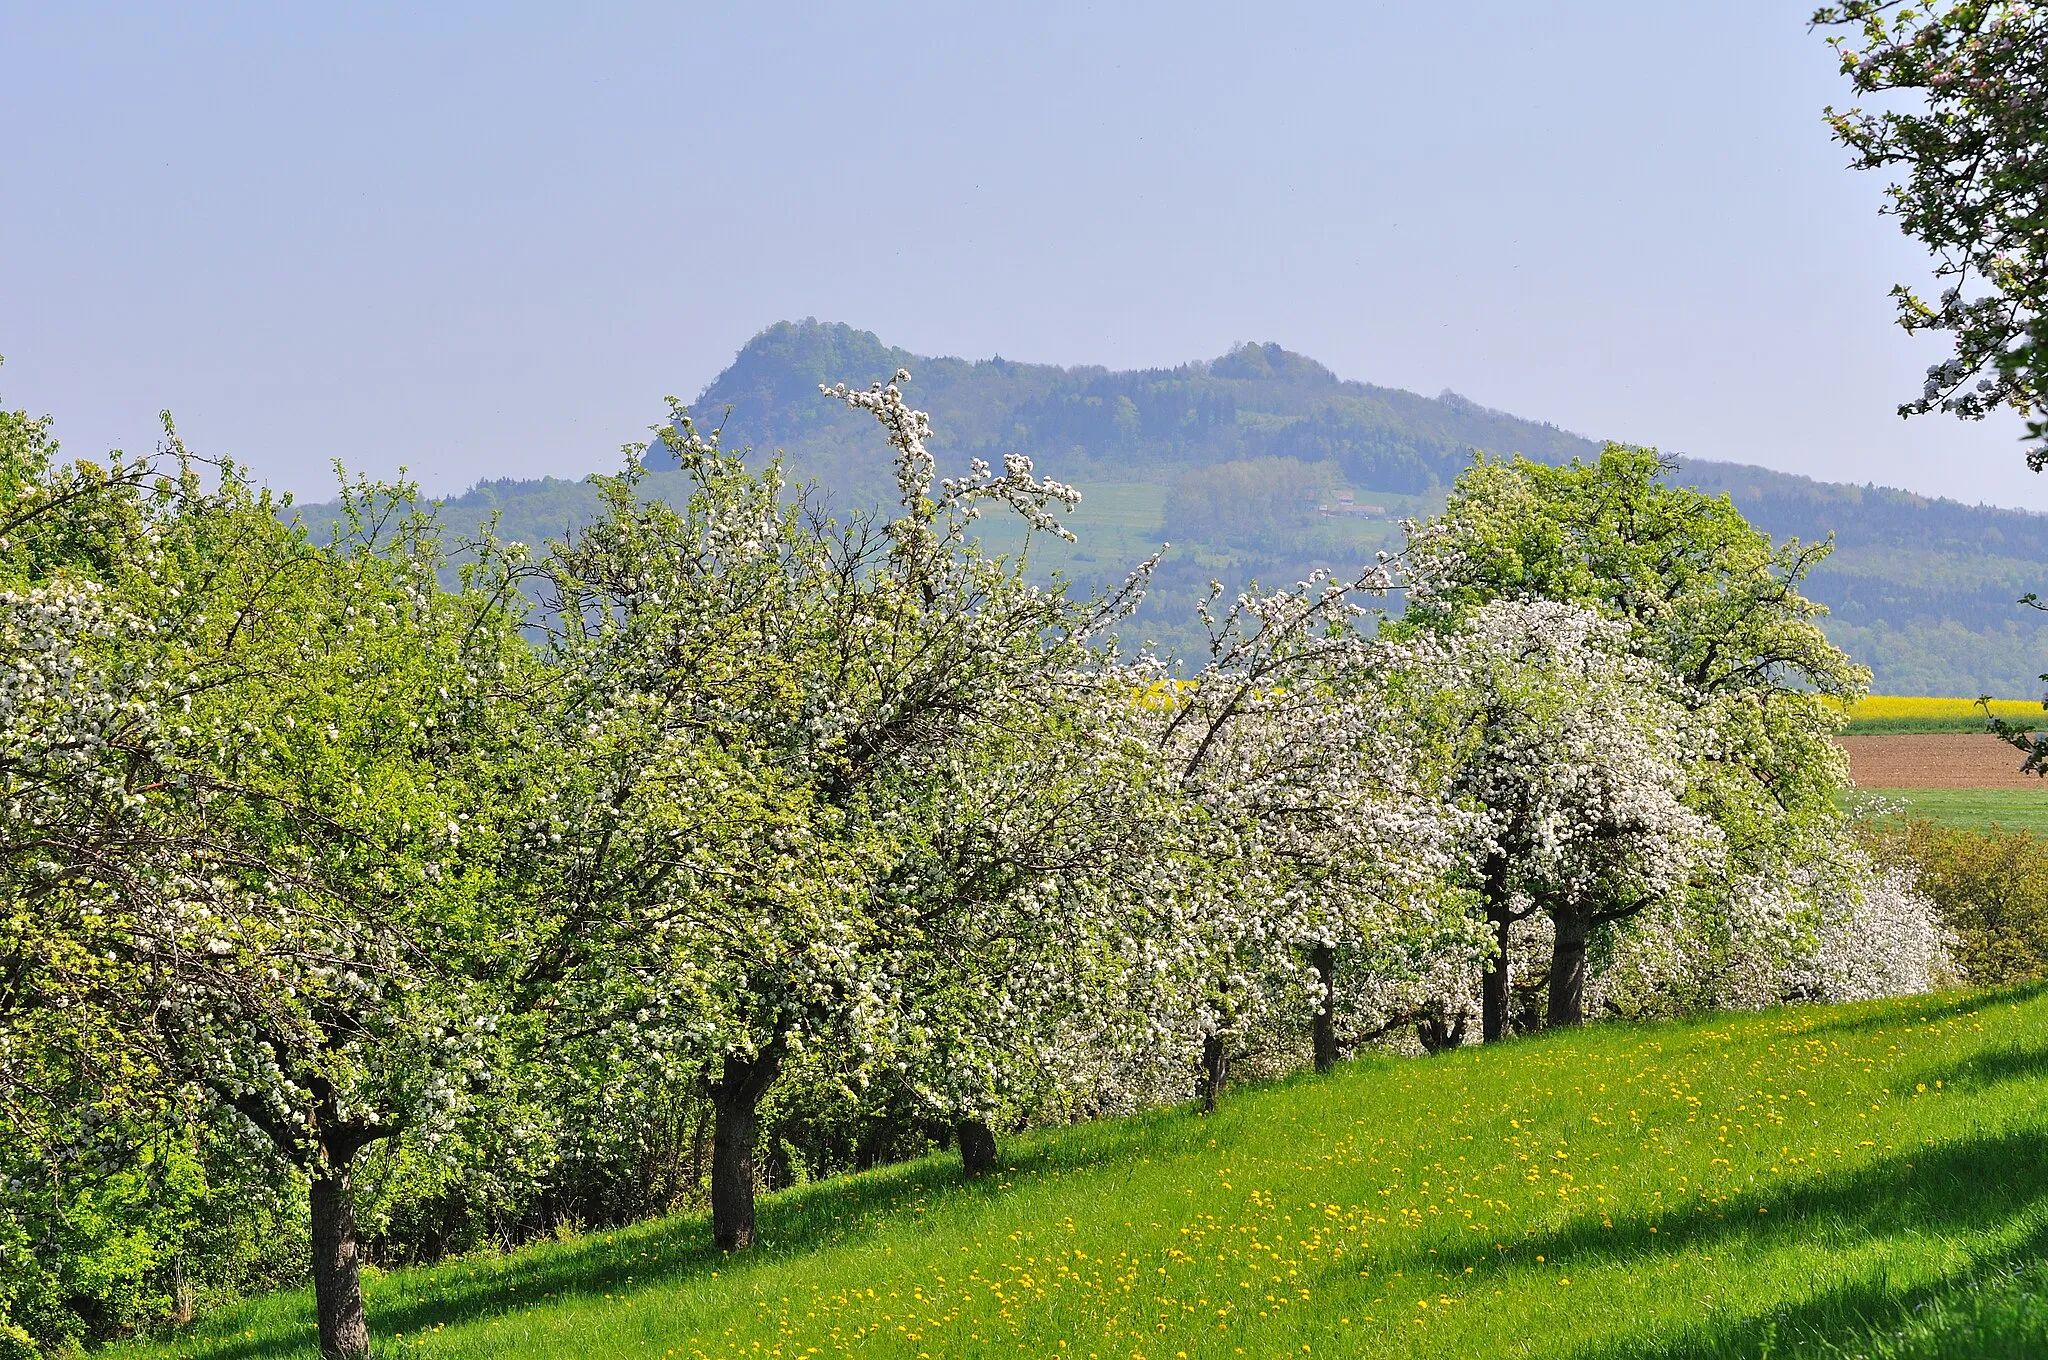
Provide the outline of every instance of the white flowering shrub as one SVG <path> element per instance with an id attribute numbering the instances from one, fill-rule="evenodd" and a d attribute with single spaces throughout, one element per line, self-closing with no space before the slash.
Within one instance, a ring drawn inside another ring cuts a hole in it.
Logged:
<path id="1" fill-rule="evenodd" d="M 1156 658 L 1142 656 L 1129 669 L 1132 685 L 1152 698 L 1143 707 L 1159 762 L 1197 821 L 1185 858 L 1194 866 L 1156 906 L 1159 1028 L 1200 1036 L 1204 1057 L 1204 1099 L 1212 1105 L 1232 1064 L 1309 1031 L 1318 1068 L 1369 1036 L 1343 1028 L 1353 992 L 1423 969 L 1433 948 L 1469 949 L 1474 931 L 1468 914 L 1442 883 L 1461 858 L 1470 820 L 1433 786 L 1406 714 L 1389 700 L 1386 657 L 1365 632 L 1392 577 L 1382 562 L 1349 580 L 1320 572 L 1289 590 L 1242 593 L 1220 608 L 1220 584 L 1200 611 L 1211 642 L 1202 668 L 1177 681 Z"/>
<path id="2" fill-rule="evenodd" d="M 1508 1024 L 1515 925 L 1539 914 L 1547 918 L 1554 945 L 1548 969 L 1550 1023 L 1576 1023 L 1583 1013 L 1586 953 L 1595 931 L 1686 895 L 1721 859 L 1720 831 L 1688 803 L 1696 781 L 1696 728 L 1677 679 L 1628 649 L 1626 629 L 1586 608 L 1548 600 L 1494 600 L 1446 630 L 1418 633 L 1386 646 L 1401 689 L 1435 744 L 1430 756 L 1450 795 L 1472 811 L 1469 865 L 1493 948 L 1483 979 L 1482 1027 L 1488 1039 L 1503 1034 Z"/>
<path id="3" fill-rule="evenodd" d="M 1785 968 L 1779 990 L 1788 998 L 1840 1001 L 1861 1000 L 1927 991 L 1956 982 L 1948 941 L 1931 900 L 1917 890 L 1907 870 L 1864 864 L 1856 877 L 1835 881 L 1818 901 L 1809 944 Z"/>
<path id="4" fill-rule="evenodd" d="M 1804 856 L 1783 863 L 1773 875 L 1744 877 L 1724 895 L 1676 903 L 1616 930 L 1588 987 L 1595 1006 L 1633 1019 L 1716 1009 L 1753 1009 L 1789 1003 L 1850 1001 L 1922 992 L 1957 981 L 1935 903 L 1916 889 L 1908 869 L 1879 863 L 1857 846 L 1848 826 L 1839 823 L 1828 839 L 1807 844 Z"/>

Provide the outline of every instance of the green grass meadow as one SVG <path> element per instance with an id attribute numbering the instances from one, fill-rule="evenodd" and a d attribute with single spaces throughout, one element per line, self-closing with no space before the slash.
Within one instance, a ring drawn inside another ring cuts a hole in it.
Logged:
<path id="1" fill-rule="evenodd" d="M 1059 515 L 1061 522 L 1078 537 L 1071 545 L 1040 535 L 1033 545 L 1033 559 L 1050 554 L 1048 559 L 1037 564 L 1046 569 L 1065 569 L 1077 563 L 1127 562 L 1131 567 L 1158 548 L 1163 529 L 1166 486 L 1150 483 L 1091 482 L 1083 486 L 1080 506 L 1070 514 Z M 977 523 L 978 538 L 987 551 L 1013 553 L 1023 546 L 1024 528 L 1007 518 L 991 516 Z"/>
<path id="2" fill-rule="evenodd" d="M 1022 1137 L 1007 1145 L 1004 1175 L 968 1185 L 944 1156 L 781 1193 L 763 1201 L 764 1248 L 744 1258 L 718 1257 L 698 1216 L 371 1278 L 367 1289 L 378 1353 L 458 1357 L 1041 1356 L 1093 1360 L 1328 1356 L 1669 1358 L 2034 1356 L 2048 1347 L 2048 999 L 2038 989 L 1779 1011 L 1652 1026 L 1610 1025 L 1425 1059 L 1376 1058 L 1232 1095 L 1214 1117 L 1179 1109 Z M 313 1355 L 309 1295 L 254 1299 L 165 1342 L 123 1348 L 126 1358 Z"/>
<path id="3" fill-rule="evenodd" d="M 1970 789 L 1964 788 L 1884 789 L 1864 791 L 1885 805 L 1896 806 L 1899 815 L 1928 819 L 1972 830 L 2004 829 L 2048 836 L 2048 782 L 2041 789 Z"/>

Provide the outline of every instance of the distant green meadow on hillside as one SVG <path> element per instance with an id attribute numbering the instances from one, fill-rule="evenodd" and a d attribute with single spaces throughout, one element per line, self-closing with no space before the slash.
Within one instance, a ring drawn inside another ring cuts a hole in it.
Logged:
<path id="1" fill-rule="evenodd" d="M 822 503 L 840 512 L 893 500 L 886 452 L 866 417 L 819 398 L 819 383 L 862 386 L 908 368 L 912 402 L 931 411 L 942 472 L 963 471 L 968 458 L 1026 452 L 1045 474 L 1079 487 L 1078 544 L 1041 544 L 1036 562 L 1084 587 L 1111 585 L 1164 541 L 1173 542 L 1130 637 L 1192 654 L 1202 643 L 1183 621 L 1207 582 L 1289 584 L 1316 566 L 1349 572 L 1404 541 L 1396 520 L 1440 509 L 1445 489 L 1477 451 L 1554 463 L 1598 455 L 1595 440 L 1446 393 L 1432 397 L 1340 379 L 1320 363 L 1272 344 L 1243 346 L 1216 359 L 1145 372 L 920 356 L 842 324 L 778 322 L 754 338 L 692 404 L 703 425 L 721 427 L 727 444 L 784 451 L 793 476 L 816 480 Z M 1727 493 L 1750 520 L 1778 537 L 1836 538 L 1837 551 L 1811 578 L 1808 594 L 1830 607 L 1829 636 L 1873 670 L 1879 691 L 1921 694 L 2029 693 L 2048 666 L 2048 634 L 2017 597 L 2048 582 L 2048 537 L 2042 516 L 1863 486 L 1831 484 L 1744 465 L 1684 459 L 1675 477 L 1712 494 Z M 464 528 L 496 513 L 504 538 L 543 541 L 590 514 L 596 498 L 575 479 L 487 482 L 443 502 L 449 521 Z M 648 494 L 673 493 L 681 480 L 658 470 L 673 459 L 655 447 Z M 1022 540 L 1005 528 L 991 534 L 990 547 L 1013 551 Z M 300 508 L 314 526 L 333 524 L 332 506 Z"/>
<path id="2" fill-rule="evenodd" d="M 1022 1356 L 1144 1360 L 1252 1356 L 1571 1356 L 1590 1360 L 1826 1356 L 1895 1360 L 2048 1354 L 2048 999 L 2039 988 L 1592 1028 L 1418 1059 L 1379 1057 L 1237 1093 L 1209 1118 L 1182 1108 L 1021 1136 L 1007 1145 L 1002 1175 L 968 1184 L 945 1156 L 794 1188 L 763 1201 L 763 1247 L 743 1258 L 721 1257 L 698 1215 L 564 1239 L 518 1253 L 372 1275 L 367 1288 L 379 1353 L 471 1357 Z M 301 1291 L 250 1300 L 163 1342 L 119 1348 L 131 1360 L 313 1355 L 310 1301 Z"/>

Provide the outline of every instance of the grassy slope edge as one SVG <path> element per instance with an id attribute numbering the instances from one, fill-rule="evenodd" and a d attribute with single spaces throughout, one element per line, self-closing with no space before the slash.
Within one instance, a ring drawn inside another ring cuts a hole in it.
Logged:
<path id="1" fill-rule="evenodd" d="M 1885 788 L 1866 791 L 1869 796 L 1911 818 L 1925 818 L 1971 831 L 2027 831 L 2039 836 L 2048 836 L 2048 783 L 2040 789 Z"/>
<path id="2" fill-rule="evenodd" d="M 1426 1060 L 1372 1059 L 1236 1094 L 1214 1118 L 1171 1110 L 1016 1139 L 1003 1177 L 964 1186 L 945 1157 L 799 1188 L 764 1202 L 766 1248 L 745 1259 L 718 1258 L 696 1216 L 375 1278 L 368 1291 L 381 1352 L 449 1356 L 1015 1355 L 1109 1357 L 1365 1355 L 1568 1356 L 1607 1360 L 1689 1356 L 2017 1356 L 2048 1352 L 2048 1157 L 2048 997 L 2040 989 L 1769 1012 L 1650 1026 L 1608 1025 Z M 123 1348 L 124 1357 L 311 1355 L 310 1299 L 290 1294 L 250 1301 L 164 1343 Z"/>

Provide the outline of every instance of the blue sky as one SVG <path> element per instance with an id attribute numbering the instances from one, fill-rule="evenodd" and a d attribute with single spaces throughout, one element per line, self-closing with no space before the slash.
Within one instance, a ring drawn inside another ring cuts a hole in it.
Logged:
<path id="1" fill-rule="evenodd" d="M 1844 90 L 1802 4 L 1745 0 L 1493 4 L 655 6 L 1 6 L 0 400 L 53 414 L 70 453 L 147 447 L 167 405 L 194 446 L 240 458 L 272 483 L 324 498 L 332 459 L 381 475 L 406 464 L 435 492 L 488 476 L 581 475 L 645 429 L 668 392 L 692 397 L 761 326 L 802 315 L 851 322 L 916 351 L 1132 367 L 1214 356 L 1240 340 L 1279 340 L 1350 377 L 1473 399 L 1596 435 L 1842 479 L 2048 509 L 2048 484 L 2023 470 L 2016 425 L 1893 415 L 1939 350 L 1893 329 L 1886 288 L 1925 271 L 1919 251 L 1876 214 L 1882 183 L 1847 171 L 1819 116 Z"/>

